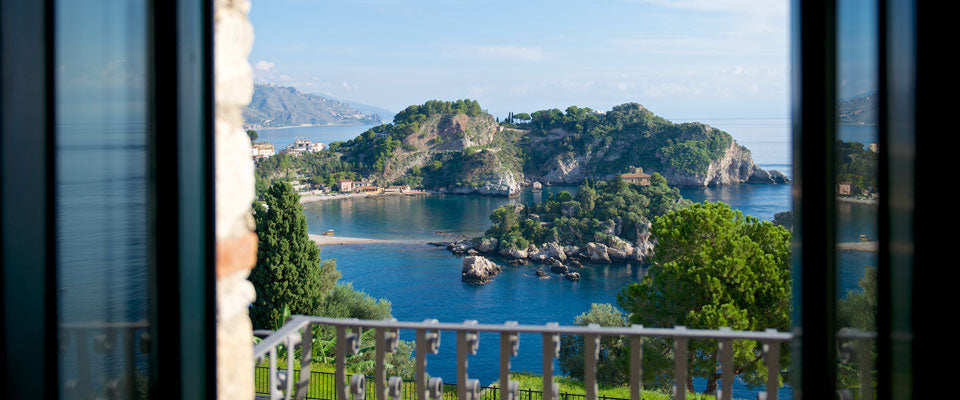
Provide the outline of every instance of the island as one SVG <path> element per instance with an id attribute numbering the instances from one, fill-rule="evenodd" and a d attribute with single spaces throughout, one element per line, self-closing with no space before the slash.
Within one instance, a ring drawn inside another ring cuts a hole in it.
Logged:
<path id="1" fill-rule="evenodd" d="M 313 188 L 328 191 L 342 191 L 344 181 L 364 183 L 347 185 L 350 189 L 377 190 L 393 186 L 403 186 L 437 193 L 512 196 L 519 194 L 524 186 L 536 184 L 576 184 L 585 179 L 610 180 L 640 170 L 659 174 L 669 185 L 705 187 L 745 183 L 780 184 L 790 182 L 781 172 L 760 169 L 752 159 L 750 150 L 738 144 L 728 133 L 701 123 L 672 123 L 636 103 L 622 104 L 604 112 L 572 106 L 563 111 L 552 109 L 514 115 L 502 122 L 487 112 L 474 100 L 465 99 L 453 101 L 430 100 L 420 105 L 412 105 L 395 115 L 393 122 L 376 126 L 347 142 L 332 142 L 325 150 L 299 155 L 279 155 L 257 161 L 258 193 L 276 179 L 301 181 Z"/>

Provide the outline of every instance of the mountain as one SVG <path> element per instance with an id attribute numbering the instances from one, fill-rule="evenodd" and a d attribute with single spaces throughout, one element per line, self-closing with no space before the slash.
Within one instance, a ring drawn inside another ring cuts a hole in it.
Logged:
<path id="1" fill-rule="evenodd" d="M 371 178 L 381 185 L 402 184 L 460 194 L 472 193 L 509 196 L 519 193 L 523 185 L 536 181 L 555 184 L 577 184 L 586 179 L 612 179 L 639 166 L 649 173 L 659 172 L 670 185 L 703 187 L 743 183 L 787 183 L 787 178 L 779 171 L 765 171 L 755 164 L 748 149 L 737 144 L 728 133 L 701 123 L 675 124 L 634 103 L 620 105 L 605 113 L 573 106 L 563 111 L 556 109 L 521 114 L 526 122 L 501 125 L 474 100 L 440 101 L 432 100 L 420 105 L 409 106 L 395 116 L 393 122 L 374 127 L 348 142 L 332 143 L 329 150 L 291 160 L 287 165 L 276 159 L 258 164 L 258 177 L 270 179 L 292 171 L 314 175 L 311 180 L 331 185 L 338 179 Z"/>
<path id="2" fill-rule="evenodd" d="M 244 120 L 247 125 L 255 127 L 277 127 L 315 125 L 377 125 L 381 123 L 381 116 L 364 113 L 342 102 L 313 94 L 305 94 L 292 87 L 287 87 L 268 84 L 256 84 L 251 102 L 243 111 Z"/>
<path id="3" fill-rule="evenodd" d="M 391 121 L 396 114 L 389 110 L 383 108 L 362 103 L 343 99 L 333 96 L 321 93 L 315 93 L 315 95 L 338 101 L 363 113 L 369 115 L 378 115 L 382 121 Z"/>
<path id="4" fill-rule="evenodd" d="M 838 119 L 841 124 L 860 124 L 873 125 L 877 124 L 878 102 L 878 98 L 877 93 L 872 92 L 846 99 L 842 99 L 838 105 Z"/>

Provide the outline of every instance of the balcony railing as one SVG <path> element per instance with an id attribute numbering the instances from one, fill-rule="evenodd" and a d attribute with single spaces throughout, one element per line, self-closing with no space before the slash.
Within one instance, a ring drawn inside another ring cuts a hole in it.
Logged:
<path id="1" fill-rule="evenodd" d="M 254 362 L 269 361 L 269 399 L 306 399 L 311 375 L 313 327 L 317 325 L 332 327 L 336 331 L 334 398 L 340 400 L 365 398 L 367 391 L 365 375 L 355 374 L 347 379 L 346 356 L 358 353 L 362 331 L 371 329 L 375 331 L 374 397 L 378 400 L 385 399 L 398 400 L 405 395 L 401 377 L 387 377 L 385 371 L 385 357 L 396 350 L 400 330 L 413 330 L 415 334 L 415 392 L 417 400 L 438 400 L 443 398 L 444 384 L 440 378 L 426 378 L 426 353 L 438 354 L 441 331 L 456 331 L 457 365 L 456 397 L 465 400 L 482 400 L 479 380 L 469 378 L 466 359 L 478 351 L 479 332 L 499 332 L 499 379 L 498 398 L 504 400 L 522 400 L 518 383 L 509 379 L 511 357 L 517 355 L 519 334 L 537 334 L 543 336 L 542 369 L 543 377 L 542 400 L 556 400 L 560 398 L 558 387 L 553 381 L 553 363 L 559 352 L 561 334 L 584 336 L 584 356 L 584 399 L 598 400 L 597 366 L 601 336 L 623 336 L 629 338 L 631 346 L 629 373 L 631 400 L 641 400 L 642 384 L 642 342 L 647 337 L 671 338 L 674 343 L 675 376 L 674 399 L 683 400 L 686 395 L 688 341 L 700 339 L 715 339 L 718 343 L 721 385 L 716 394 L 718 399 L 732 399 L 733 376 L 733 340 L 753 340 L 762 343 L 763 361 L 767 368 L 766 391 L 758 393 L 758 399 L 776 399 L 779 384 L 781 344 L 793 340 L 793 334 L 770 329 L 762 332 L 736 331 L 725 328 L 717 330 L 647 328 L 637 325 L 631 327 L 563 326 L 553 323 L 542 325 L 520 325 L 512 321 L 501 325 L 479 324 L 475 321 L 460 323 L 440 323 L 435 320 L 420 322 L 398 322 L 394 319 L 379 321 L 299 316 L 292 317 L 277 331 L 269 335 L 254 347 Z M 869 351 L 858 351 L 869 347 L 876 334 L 844 330 L 837 335 L 842 341 L 838 346 L 841 357 L 858 354 L 861 383 L 860 398 L 871 399 Z M 277 358 L 279 345 L 287 350 L 285 371 L 278 371 Z M 299 372 L 294 369 L 294 348 L 301 347 Z"/>

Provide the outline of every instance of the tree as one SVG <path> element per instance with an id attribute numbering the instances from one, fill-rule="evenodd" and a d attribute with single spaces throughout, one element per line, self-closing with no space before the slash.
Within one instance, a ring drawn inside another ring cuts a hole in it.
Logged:
<path id="1" fill-rule="evenodd" d="M 258 133 L 254 130 L 248 130 L 246 131 L 251 141 L 253 141 L 257 139 L 258 137 Z"/>
<path id="2" fill-rule="evenodd" d="M 768 328 L 786 330 L 790 328 L 791 274 L 789 263 L 791 245 L 790 234 L 786 229 L 733 210 L 726 204 L 705 202 L 669 212 L 655 219 L 651 232 L 658 242 L 648 273 L 641 282 L 631 284 L 618 295 L 618 305 L 631 313 L 631 323 L 657 327 L 683 326 L 699 329 L 713 329 L 728 327 L 737 330 L 762 330 Z M 685 385 L 692 391 L 692 376 L 707 378 L 706 393 L 714 393 L 719 376 L 717 343 L 713 340 L 690 340 L 688 362 L 693 371 Z M 672 340 L 656 339 L 645 342 L 644 372 L 651 375 L 646 379 L 662 387 L 669 384 L 672 374 Z M 759 385 L 766 373 L 759 342 L 740 340 L 733 343 L 735 372 L 749 383 Z M 781 365 L 788 365 L 789 348 L 783 347 Z"/>
<path id="3" fill-rule="evenodd" d="M 597 376 L 599 383 L 611 385 L 623 385 L 629 381 L 627 372 L 629 365 L 629 350 L 627 339 L 621 336 L 603 336 L 601 340 L 599 358 L 597 362 Z M 578 379 L 584 379 L 584 336 L 562 335 L 561 340 L 560 354 L 558 359 L 561 372 Z M 604 327 L 627 327 L 627 321 L 622 312 L 609 304 L 603 304 L 593 303 L 589 311 L 576 317 L 573 325 L 586 326 L 590 324 L 597 324 Z"/>
<path id="4" fill-rule="evenodd" d="M 321 261 L 317 245 L 308 238 L 306 220 L 299 197 L 288 183 L 277 180 L 263 195 L 265 203 L 254 203 L 254 215 L 259 242 L 256 267 L 251 272 L 250 279 L 256 290 L 257 298 L 251 310 L 251 319 L 255 329 L 271 329 L 272 322 L 282 315 L 284 305 L 289 306 L 291 314 L 322 315 L 325 298 L 340 277 L 333 260 Z"/>

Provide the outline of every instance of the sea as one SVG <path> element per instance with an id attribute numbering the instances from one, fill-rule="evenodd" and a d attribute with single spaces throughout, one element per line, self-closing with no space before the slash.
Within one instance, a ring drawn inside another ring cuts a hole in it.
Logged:
<path id="1" fill-rule="evenodd" d="M 490 225 L 488 214 L 497 207 L 516 202 L 526 203 L 539 201 L 545 193 L 576 192 L 576 186 L 546 186 L 542 195 L 526 191 L 514 199 L 473 195 L 344 199 L 304 204 L 309 233 L 319 234 L 332 228 L 340 236 L 404 241 L 391 243 L 326 246 L 321 249 L 321 257 L 335 260 L 345 282 L 374 297 L 391 303 L 394 317 L 406 321 L 438 320 L 445 323 L 471 320 L 495 324 L 513 320 L 523 324 L 572 323 L 577 316 L 589 310 L 593 303 L 616 303 L 618 293 L 629 284 L 640 280 L 646 272 L 646 266 L 636 263 L 590 265 L 582 270 L 580 282 L 572 282 L 555 277 L 540 281 L 530 266 L 510 266 L 502 259 L 493 260 L 506 266 L 501 274 L 484 286 L 460 282 L 461 257 L 442 248 L 415 242 L 438 241 L 481 235 Z M 704 122 L 732 134 L 737 141 L 751 150 L 755 161 L 764 169 L 776 169 L 793 178 L 789 119 L 699 119 Z M 683 188 L 681 194 L 692 201 L 722 201 L 745 214 L 772 221 L 774 214 L 792 209 L 791 186 L 742 184 L 709 189 Z M 838 212 L 838 240 L 855 242 L 861 233 L 876 238 L 876 206 L 841 202 Z M 838 297 L 859 289 L 857 283 L 864 273 L 864 266 L 876 266 L 876 253 L 842 252 L 838 255 Z M 470 376 L 485 385 L 498 380 L 498 337 L 494 334 L 481 334 L 478 354 L 470 358 Z M 351 127 L 356 133 L 340 128 L 315 127 L 271 130 L 261 134 L 261 140 L 292 141 L 291 134 L 315 139 L 344 140 L 346 136 L 361 133 L 364 127 Z M 442 333 L 439 354 L 427 356 L 429 373 L 451 383 L 456 379 L 455 334 Z M 541 372 L 540 335 L 520 335 L 519 355 L 511 360 L 512 371 Z M 843 126 L 840 131 L 841 138 L 866 143 L 876 142 L 874 126 Z M 759 389 L 738 381 L 734 388 L 735 397 L 753 398 Z M 788 386 L 780 389 L 781 398 L 792 398 L 792 389 Z M 694 387 L 701 391 L 706 380 L 696 379 Z M 412 340 L 413 332 L 402 332 L 402 339 Z"/>

